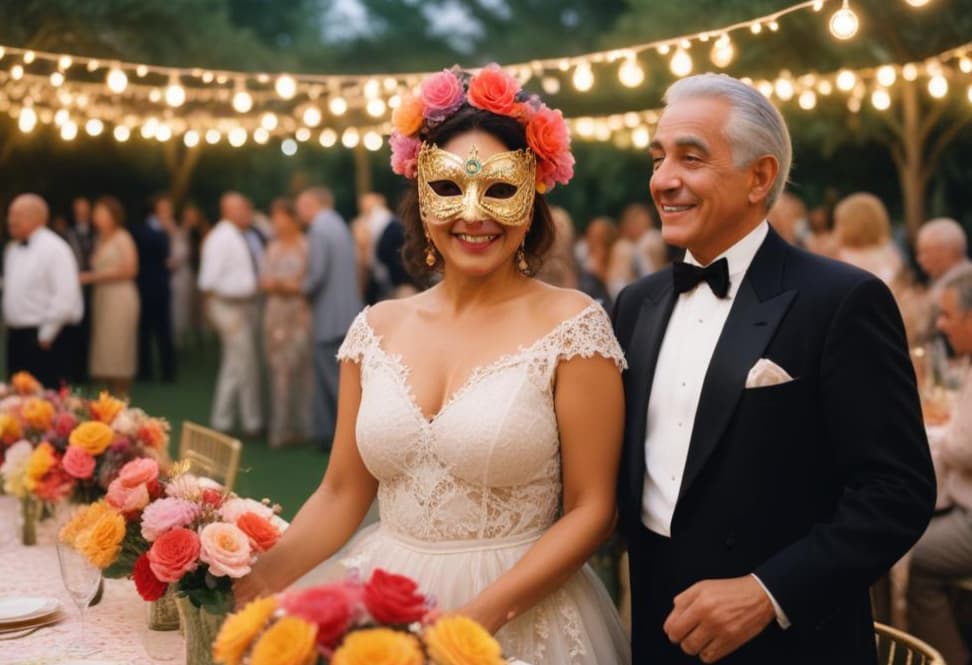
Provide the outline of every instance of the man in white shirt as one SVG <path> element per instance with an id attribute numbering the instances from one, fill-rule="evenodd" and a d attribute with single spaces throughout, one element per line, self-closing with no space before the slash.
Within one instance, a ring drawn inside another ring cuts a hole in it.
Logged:
<path id="1" fill-rule="evenodd" d="M 650 147 L 654 169 L 650 184 L 666 242 L 686 249 L 686 260 L 631 285 L 619 295 L 614 312 L 615 329 L 630 366 L 624 374 L 626 405 L 625 448 L 619 480 L 619 508 L 631 558 L 633 662 L 684 665 L 717 662 L 744 665 L 816 663 L 877 663 L 868 588 L 921 536 L 934 507 L 935 486 L 915 382 L 900 315 L 887 286 L 872 275 L 789 246 L 766 222 L 766 215 L 784 187 L 792 156 L 789 135 L 781 115 L 760 92 L 729 76 L 706 74 L 678 80 L 666 93 L 666 105 Z"/>
<path id="2" fill-rule="evenodd" d="M 22 194 L 14 199 L 8 210 L 8 225 L 12 239 L 5 250 L 4 261 L 3 315 L 7 328 L 7 372 L 28 371 L 47 387 L 56 388 L 72 374 L 71 348 L 64 327 L 80 322 L 83 314 L 83 303 L 76 260 L 70 246 L 46 226 L 50 212 L 46 202 L 37 194 Z"/>
<path id="3" fill-rule="evenodd" d="M 226 432 L 232 430 L 238 414 L 245 435 L 256 435 L 263 427 L 259 357 L 257 349 L 258 305 L 258 259 L 250 247 L 245 234 L 252 221 L 252 206 L 247 198 L 236 192 L 227 192 L 220 199 L 221 220 L 207 236 L 202 248 L 198 287 L 205 294 L 207 315 L 219 335 L 222 347 L 221 365 L 211 415 L 211 427 Z"/>

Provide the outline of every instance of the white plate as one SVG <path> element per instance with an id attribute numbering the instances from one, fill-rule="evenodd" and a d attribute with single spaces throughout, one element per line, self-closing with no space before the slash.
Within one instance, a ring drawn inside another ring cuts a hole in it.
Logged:
<path id="1" fill-rule="evenodd" d="M 0 624 L 20 622 L 50 614 L 59 609 L 60 603 L 57 599 L 48 597 L 32 597 L 26 596 L 20 597 L 9 596 L 0 598 Z"/>

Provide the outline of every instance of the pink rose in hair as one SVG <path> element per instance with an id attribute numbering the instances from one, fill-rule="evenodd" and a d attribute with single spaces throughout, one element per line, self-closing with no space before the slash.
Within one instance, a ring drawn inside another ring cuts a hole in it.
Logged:
<path id="1" fill-rule="evenodd" d="M 421 140 L 405 136 L 397 132 L 393 132 L 389 140 L 391 148 L 391 164 L 393 172 L 413 180 L 417 175 L 417 162 L 418 154 L 421 148 Z"/>
<path id="2" fill-rule="evenodd" d="M 71 476 L 78 479 L 87 479 L 92 477 L 95 468 L 96 462 L 95 458 L 81 448 L 76 446 L 69 446 L 65 454 L 62 459 L 62 465 L 65 471 Z"/>
<path id="3" fill-rule="evenodd" d="M 462 83 L 451 70 L 444 70 L 426 78 L 421 84 L 420 96 L 424 105 L 423 112 L 426 119 L 435 122 L 440 122 L 457 110 L 462 104 L 464 100 L 464 92 Z"/>

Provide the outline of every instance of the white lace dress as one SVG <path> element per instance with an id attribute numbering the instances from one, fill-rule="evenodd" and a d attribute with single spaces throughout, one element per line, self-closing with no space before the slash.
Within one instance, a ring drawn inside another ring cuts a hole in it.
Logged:
<path id="1" fill-rule="evenodd" d="M 559 438 L 553 400 L 555 370 L 561 359 L 602 355 L 624 367 L 624 358 L 603 309 L 594 303 L 535 342 L 478 369 L 430 421 L 424 417 L 410 389 L 409 371 L 400 357 L 385 352 L 364 311 L 356 318 L 339 352 L 339 358 L 360 363 L 362 392 L 356 428 L 357 443 L 364 463 L 379 482 L 380 523 L 352 544 L 342 563 L 366 576 L 376 567 L 413 577 L 444 611 L 460 608 L 515 564 L 560 516 L 562 495 Z M 631 662 L 628 640 L 610 598 L 592 570 L 586 566 L 543 601 L 507 624 L 497 635 L 506 653 L 536 665 L 611 665 Z"/>

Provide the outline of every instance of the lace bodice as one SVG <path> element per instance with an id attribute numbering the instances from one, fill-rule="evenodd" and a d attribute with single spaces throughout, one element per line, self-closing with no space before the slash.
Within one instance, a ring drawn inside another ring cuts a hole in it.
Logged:
<path id="1" fill-rule="evenodd" d="M 553 401 L 554 380 L 558 363 L 564 359 L 602 355 L 623 368 L 625 362 L 604 310 L 595 302 L 539 339 L 476 369 L 431 420 L 424 417 L 410 389 L 409 370 L 400 356 L 387 353 L 367 320 L 367 309 L 360 313 L 351 327 L 337 357 L 356 362 L 361 366 L 362 394 L 356 426 L 357 445 L 365 465 L 379 481 L 378 496 L 382 525 L 410 538 L 425 541 L 448 541 L 513 537 L 542 531 L 551 525 L 559 515 L 562 492 L 558 430 Z"/>

